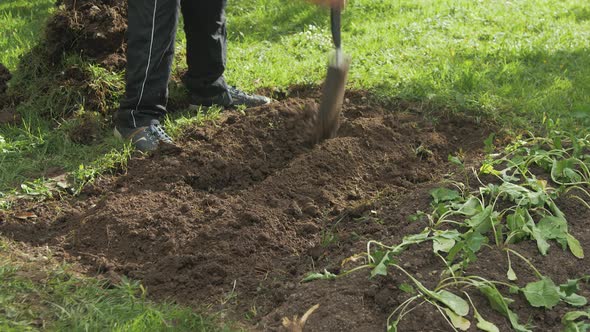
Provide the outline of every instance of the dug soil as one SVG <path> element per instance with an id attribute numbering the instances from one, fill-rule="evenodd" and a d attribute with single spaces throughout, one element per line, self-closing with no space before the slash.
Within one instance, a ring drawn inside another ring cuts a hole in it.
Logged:
<path id="1" fill-rule="evenodd" d="M 62 5 L 50 19 L 45 29 L 45 37 L 44 42 L 41 46 L 43 52 L 46 52 L 50 60 L 55 63 L 61 61 L 63 53 L 80 55 L 110 69 L 122 69 L 126 62 L 124 54 L 126 49 L 125 38 L 125 32 L 127 28 L 127 1 L 123 0 L 59 0 L 57 5 Z"/>
<path id="2" fill-rule="evenodd" d="M 404 235 L 418 233 L 426 226 L 425 222 L 410 222 L 407 217 L 419 210 L 429 210 L 429 190 L 438 186 L 453 169 L 447 161 L 447 155 L 461 153 L 466 160 L 477 162 L 481 157 L 481 145 L 490 130 L 472 119 L 457 116 L 429 117 L 406 106 L 372 104 L 363 93 L 350 93 L 344 106 L 342 125 L 337 137 L 313 146 L 308 142 L 318 95 L 316 90 L 291 93 L 291 98 L 242 113 L 226 112 L 217 120 L 186 128 L 175 147 L 167 147 L 151 155 L 133 157 L 122 174 L 102 179 L 87 188 L 79 198 L 53 201 L 38 205 L 20 205 L 13 213 L 0 216 L 0 232 L 5 236 L 34 245 L 48 245 L 67 260 L 82 263 L 87 273 L 100 275 L 115 281 L 122 276 L 141 280 L 153 299 L 171 300 L 203 310 L 220 311 L 229 319 L 238 321 L 248 330 L 276 331 L 282 329 L 282 318 L 302 314 L 315 304 L 320 305 L 307 322 L 304 331 L 384 331 L 388 315 L 409 296 L 398 287 L 408 280 L 395 270 L 387 277 L 370 278 L 367 269 L 336 279 L 301 283 L 308 271 L 341 273 L 343 259 L 365 251 L 369 239 L 396 245 Z M 549 256 L 541 258 L 534 245 L 525 243 L 518 250 L 532 259 L 538 268 L 558 282 L 586 273 L 587 260 L 577 261 L 566 252 L 553 246 Z M 400 257 L 400 263 L 427 286 L 432 287 L 438 282 L 443 266 L 429 246 L 414 247 Z M 400 323 L 400 331 L 444 331 L 451 330 L 435 308 L 422 304 Z M 528 307 L 516 295 L 515 309 L 523 321 L 529 319 L 542 331 L 559 330 L 562 308 L 547 312 Z M 505 257 L 490 249 L 469 271 L 496 280 L 505 280 Z M 590 234 L 585 213 L 576 205 L 563 202 L 562 208 L 569 218 L 571 230 L 589 253 Z M 482 296 L 471 294 L 482 314 L 506 331 L 510 330 L 507 320 L 490 309 Z M 516 261 L 513 266 L 523 281 L 532 280 L 534 274 Z"/>

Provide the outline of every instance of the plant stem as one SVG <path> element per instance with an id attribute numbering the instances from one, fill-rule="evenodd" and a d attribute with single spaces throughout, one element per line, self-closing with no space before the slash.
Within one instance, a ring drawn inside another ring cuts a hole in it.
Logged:
<path id="1" fill-rule="evenodd" d="M 517 257 L 521 258 L 535 273 L 538 278 L 542 280 L 543 276 L 533 264 L 526 258 L 516 251 L 510 248 L 504 248 L 504 250 L 514 253 Z"/>

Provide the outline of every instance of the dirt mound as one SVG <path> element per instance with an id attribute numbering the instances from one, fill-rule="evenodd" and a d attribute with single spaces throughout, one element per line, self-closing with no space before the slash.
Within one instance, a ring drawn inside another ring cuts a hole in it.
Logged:
<path id="1" fill-rule="evenodd" d="M 393 299 L 383 298 L 381 281 L 368 281 L 363 273 L 327 286 L 323 283 L 299 284 L 300 279 L 309 271 L 326 269 L 338 273 L 340 259 L 361 251 L 369 238 L 392 241 L 422 226 L 407 223 L 406 216 L 428 205 L 428 196 L 405 195 L 417 188 L 422 191 L 447 172 L 447 155 L 462 149 L 466 154 L 475 153 L 487 134 L 474 121 L 458 118 L 425 120 L 421 115 L 370 104 L 362 94 L 353 94 L 344 106 L 344 118 L 338 137 L 314 146 L 308 144 L 310 122 L 317 106 L 313 99 L 292 99 L 248 111 L 245 115 L 226 113 L 220 120 L 206 126 L 187 129 L 178 148 L 131 160 L 126 174 L 103 182 L 86 191 L 82 199 L 61 207 L 62 214 L 56 216 L 50 207 L 36 212 L 45 221 L 33 226 L 19 222 L 7 222 L 1 230 L 17 239 L 50 244 L 63 249 L 70 258 L 78 258 L 93 270 L 111 275 L 122 274 L 143 280 L 152 296 L 200 306 L 211 305 L 214 310 L 227 309 L 237 317 L 250 316 L 250 323 L 261 329 L 279 329 L 281 316 L 302 314 L 315 303 L 322 303 L 308 324 L 309 330 L 355 330 L 361 322 L 367 332 L 382 329 Z M 373 215 L 383 212 L 387 222 L 375 221 Z"/>
<path id="2" fill-rule="evenodd" d="M 46 27 L 46 39 L 44 47 L 53 62 L 59 62 L 64 53 L 76 53 L 96 61 L 103 66 L 110 68 L 123 68 L 125 64 L 125 33 L 127 26 L 127 1 L 121 0 L 65 0 L 60 3 L 62 7 L 53 15 Z"/>
<path id="3" fill-rule="evenodd" d="M 127 1 L 121 0 L 61 0 L 56 3 L 58 7 L 48 20 L 44 28 L 44 36 L 29 52 L 21 56 L 18 68 L 19 78 L 8 93 L 7 102 L 14 111 L 19 104 L 49 96 L 58 95 L 62 97 L 56 107 L 46 107 L 40 106 L 38 110 L 40 115 L 50 117 L 61 122 L 62 118 L 70 118 L 74 112 L 81 109 L 106 115 L 116 108 L 118 97 L 123 89 L 120 82 L 97 77 L 105 72 L 96 72 L 91 64 L 105 68 L 110 72 L 116 72 L 124 69 L 126 62 L 125 55 L 126 51 L 125 34 L 127 26 Z M 81 65 L 80 61 L 67 60 L 68 56 L 81 57 L 87 62 Z M 51 100 L 52 105 L 57 100 Z M 34 92 L 30 92 L 32 87 Z"/>

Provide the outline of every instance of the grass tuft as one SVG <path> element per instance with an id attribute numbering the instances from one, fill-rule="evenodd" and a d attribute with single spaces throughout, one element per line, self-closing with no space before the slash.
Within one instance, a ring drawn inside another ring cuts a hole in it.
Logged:
<path id="1" fill-rule="evenodd" d="M 57 263 L 48 249 L 25 247 L 0 238 L 0 312 L 0 331 L 34 331 L 39 330 L 64 331 L 230 331 L 230 327 L 222 327 L 210 317 L 206 318 L 190 309 L 169 303 L 154 303 L 146 298 L 146 290 L 137 282 L 124 278 L 117 284 L 94 278 L 83 277 L 75 272 L 71 266 Z"/>

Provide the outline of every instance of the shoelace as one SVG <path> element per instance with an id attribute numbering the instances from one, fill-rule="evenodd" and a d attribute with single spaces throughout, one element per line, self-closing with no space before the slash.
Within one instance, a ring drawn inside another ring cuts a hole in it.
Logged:
<path id="1" fill-rule="evenodd" d="M 153 122 L 150 126 L 150 133 L 155 136 L 158 140 L 168 143 L 172 143 L 172 138 L 167 134 L 163 128 L 159 123 Z"/>

